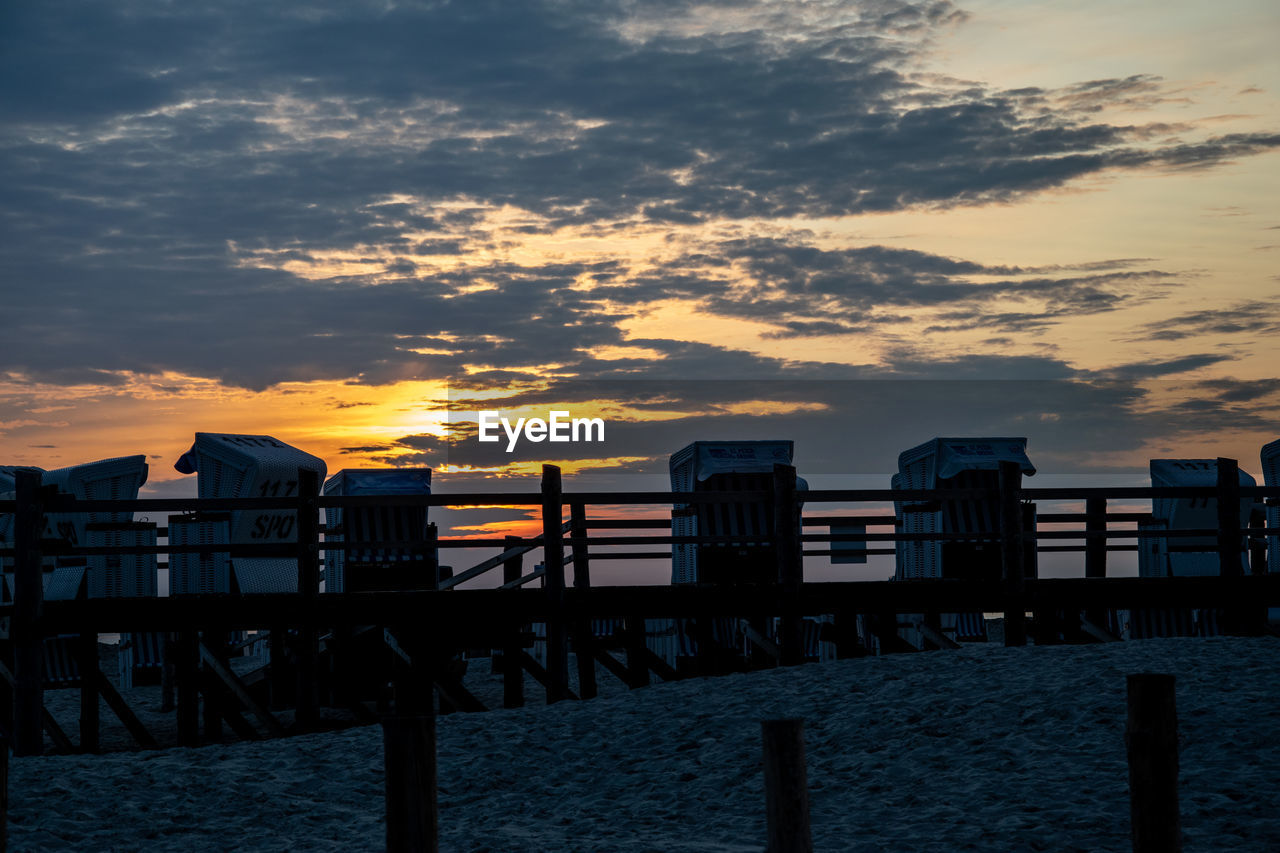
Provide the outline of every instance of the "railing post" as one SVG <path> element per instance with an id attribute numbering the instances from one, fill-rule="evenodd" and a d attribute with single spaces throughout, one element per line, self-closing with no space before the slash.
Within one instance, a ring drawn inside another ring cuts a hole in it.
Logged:
<path id="1" fill-rule="evenodd" d="M 564 618 L 565 591 L 564 570 L 564 546 L 562 528 L 562 493 L 560 468 L 553 465 L 543 465 L 541 486 L 542 500 L 545 593 L 548 599 L 547 636 L 547 663 L 548 683 L 546 697 L 548 704 L 565 699 L 568 689 L 568 646 Z"/>
<path id="2" fill-rule="evenodd" d="M 585 507 L 582 501 L 573 501 L 570 506 L 571 527 L 570 532 L 574 571 L 573 585 L 580 606 L 588 600 L 590 585 L 590 575 Z M 594 636 L 589 612 L 580 612 L 575 621 L 575 632 L 574 643 L 576 651 L 579 686 L 578 695 L 583 699 L 595 698 L 597 694 L 594 648 Z"/>
<path id="3" fill-rule="evenodd" d="M 14 753 L 20 756 L 39 755 L 43 753 L 43 636 L 40 623 L 43 613 L 43 597 L 41 539 L 43 528 L 43 512 L 40 493 L 41 475 L 38 471 L 20 470 L 15 472 L 15 488 L 17 504 L 14 521 L 15 564 L 14 569 L 14 600 L 11 629 L 15 644 L 14 737 Z"/>
<path id="4" fill-rule="evenodd" d="M 503 666 L 504 708 L 515 708 L 524 706 L 524 669 L 519 660 L 523 648 L 518 639 L 523 631 L 528 630 L 528 625 L 516 624 L 509 630 L 503 652 Z M 503 584 L 516 582 L 523 574 L 523 554 L 517 554 L 506 559 L 503 564 Z M 515 536 L 506 536 L 504 550 L 511 550 L 521 544 L 520 538 Z M 512 590 L 512 594 L 519 594 L 517 590 Z"/>
<path id="5" fill-rule="evenodd" d="M 1241 540 L 1241 527 L 1238 462 L 1234 459 L 1218 457 L 1217 462 L 1217 548 L 1220 577 L 1236 577 L 1243 575 Z"/>
<path id="6" fill-rule="evenodd" d="M 1128 758 L 1131 811 L 1132 850 L 1136 853 L 1178 853 L 1182 848 L 1178 791 L 1179 760 L 1178 756 L 1175 681 L 1174 675 L 1144 673 L 1127 676 L 1127 702 L 1128 712 L 1125 738 Z"/>
<path id="7" fill-rule="evenodd" d="M 383 728 L 385 792 L 385 840 L 387 853 L 435 853 L 438 849 L 438 824 L 435 716 L 429 713 L 383 717 L 381 723 Z"/>
<path id="8" fill-rule="evenodd" d="M 813 847 L 810 828 L 805 759 L 803 741 L 803 721 L 799 719 L 762 720 L 764 767 L 768 836 L 767 853 L 812 853 Z"/>
<path id="9" fill-rule="evenodd" d="M 80 674 L 80 750 L 86 753 L 95 753 L 100 750 L 99 697 L 96 675 L 99 669 L 99 657 L 97 644 L 98 636 L 96 632 L 82 632 L 77 636 L 77 662 Z"/>
<path id="10" fill-rule="evenodd" d="M 199 685 L 198 681 L 200 662 L 198 635 L 193 627 L 179 631 L 175 645 L 176 658 L 175 663 L 175 675 L 177 682 L 177 721 L 179 746 L 192 747 L 198 746 L 200 741 L 199 728 Z"/>
<path id="11" fill-rule="evenodd" d="M 1087 498 L 1085 504 L 1085 578 L 1105 578 L 1107 574 L 1107 500 L 1103 498 Z M 1107 624 L 1105 611 L 1098 608 L 1086 608 L 1085 617 L 1093 626 L 1105 628 Z"/>
<path id="12" fill-rule="evenodd" d="M 999 465 L 999 497 L 1001 549 L 1002 567 L 1005 587 L 1004 640 L 1006 646 L 1022 646 L 1026 643 L 1024 542 L 1021 503 L 1021 467 L 1017 462 L 1001 461 Z"/>
<path id="13" fill-rule="evenodd" d="M 303 603 L 302 622 L 299 627 L 297 655 L 298 660 L 296 722 L 299 731 L 313 730 L 319 721 L 319 711 L 317 687 L 317 608 L 319 592 L 319 542 L 318 497 L 320 486 L 318 473 L 314 470 L 298 468 L 298 487 L 297 528 L 298 591 Z"/>
<path id="14" fill-rule="evenodd" d="M 778 566 L 778 580 L 785 609 L 781 616 L 779 643 L 781 654 L 780 665 L 787 666 L 803 663 L 804 657 L 802 615 L 790 612 L 803 581 L 802 556 L 797 528 L 796 470 L 793 466 L 775 463 L 773 470 L 774 539 Z"/>

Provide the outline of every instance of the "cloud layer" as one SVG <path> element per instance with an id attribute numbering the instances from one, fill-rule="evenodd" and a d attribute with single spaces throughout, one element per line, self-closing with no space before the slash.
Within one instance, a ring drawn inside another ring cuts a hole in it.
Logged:
<path id="1" fill-rule="evenodd" d="M 546 2 L 100 4 L 53 2 L 11 4 L 0 15 L 0 112 L 0 273 L 7 282 L 1 372 L 44 381 L 109 383 L 117 372 L 189 374 L 256 389 L 287 380 L 351 378 L 370 383 L 474 373 L 481 382 L 554 370 L 563 375 L 860 375 L 844 365 L 752 355 L 723 340 L 627 339 L 622 325 L 655 302 L 677 299 L 693 313 L 764 323 L 766 339 L 868 335 L 887 343 L 886 364 L 910 373 L 921 365 L 911 335 L 972 332 L 995 339 L 1040 333 L 1066 318 L 1110 312 L 1158 297 L 1183 281 L 1150 263 L 1108 262 L 1101 269 L 1033 270 L 871 245 L 836 249 L 783 220 L 1004 202 L 1114 169 L 1201 169 L 1280 146 L 1276 133 L 1208 136 L 1192 128 L 1107 123 L 1107 108 L 1141 109 L 1170 96 L 1150 74 L 1058 88 L 1001 88 L 923 73 L 922 57 L 966 15 L 949 2 L 808 3 Z M 1257 330 L 1224 312 L 1151 326 L 1152 337 L 1169 340 L 1208 330 Z M 607 241 L 651 239 L 649 253 L 548 250 L 557 241 Z M 1034 356 L 1007 362 L 1013 376 Z"/>

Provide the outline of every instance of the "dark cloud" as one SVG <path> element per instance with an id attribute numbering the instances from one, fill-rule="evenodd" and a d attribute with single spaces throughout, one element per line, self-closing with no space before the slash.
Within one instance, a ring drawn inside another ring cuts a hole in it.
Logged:
<path id="1" fill-rule="evenodd" d="M 1256 301 L 1241 303 L 1228 308 L 1207 309 L 1179 314 L 1169 318 L 1145 324 L 1139 328 L 1136 340 L 1150 340 L 1171 341 L 1206 335 L 1218 336 L 1244 334 L 1255 335 L 1280 333 L 1280 323 L 1275 316 L 1274 307 L 1268 303 Z"/>
<path id="2" fill-rule="evenodd" d="M 770 321 L 776 339 L 859 333 L 893 326 L 922 310 L 938 311 L 934 333 L 980 328 L 1003 334 L 1037 332 L 1068 316 L 1112 311 L 1174 282 L 1165 274 L 1119 260 L 1094 270 L 1023 270 L 881 246 L 834 252 L 794 239 L 749 237 L 702 247 L 678 262 L 518 263 L 498 261 L 511 238 L 570 226 L 609 230 L 723 220 L 848 216 L 866 212 L 1002 202 L 1114 168 L 1202 168 L 1279 147 L 1280 135 L 1261 133 L 1162 142 L 1145 128 L 1107 124 L 1098 117 L 1102 106 L 1148 107 L 1175 96 L 1150 74 L 1057 88 L 1005 89 L 928 77 L 913 71 L 934 39 L 966 16 L 950 2 L 871 2 L 814 16 L 770 3 L 691 4 L 610 2 L 322 3 L 95 4 L 67 1 L 7 4 L 0 14 L 0 186 L 0 274 L 8 284 L 1 369 L 52 383 L 118 383 L 122 373 L 181 372 L 257 389 L 288 380 L 351 378 L 371 384 L 456 374 L 528 376 L 552 366 L 578 375 L 652 371 L 651 358 L 599 361 L 588 354 L 601 346 L 657 349 L 682 376 L 710 376 L 757 370 L 839 372 L 841 368 L 804 359 L 769 360 L 714 344 L 625 340 L 619 325 L 647 300 L 681 297 L 706 313 Z M 1164 340 L 1190 332 L 1177 324 L 1151 332 Z"/>

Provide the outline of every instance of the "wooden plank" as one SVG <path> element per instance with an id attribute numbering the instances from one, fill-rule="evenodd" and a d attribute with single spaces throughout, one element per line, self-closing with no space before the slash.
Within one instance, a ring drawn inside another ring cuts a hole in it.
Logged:
<path id="1" fill-rule="evenodd" d="M 99 751 L 100 745 L 99 696 L 96 686 L 96 680 L 87 674 L 99 670 L 98 637 L 96 633 L 81 633 L 77 639 L 77 663 L 80 674 L 80 752 L 95 753 Z"/>
<path id="2" fill-rule="evenodd" d="M 800 542 L 797 533 L 796 470 L 793 466 L 775 463 L 773 469 L 774 540 L 777 557 L 779 587 L 784 598 L 794 598 L 803 582 L 803 568 Z M 796 665 L 804 662 L 803 624 L 801 615 L 794 613 L 782 613 L 779 627 L 779 663 L 784 666 Z"/>
<path id="3" fill-rule="evenodd" d="M 215 677 L 211 669 L 207 667 L 200 670 L 200 685 L 207 704 L 212 696 L 217 697 L 220 725 L 223 721 L 239 739 L 254 741 L 260 740 L 263 738 L 241 713 L 236 706 L 227 701 L 228 697 L 221 681 Z"/>
<path id="4" fill-rule="evenodd" d="M 435 718 L 431 713 L 389 716 L 382 719 L 384 758 L 385 799 L 385 849 L 390 853 L 436 853 L 438 849 L 438 823 Z"/>
<path id="5" fill-rule="evenodd" d="M 44 634 L 41 627 L 43 611 L 43 591 L 41 541 L 43 512 L 41 500 L 41 473 L 21 468 L 14 473 L 16 500 L 13 527 L 15 553 L 14 562 L 14 601 L 12 607 L 11 632 L 14 642 L 14 691 L 15 695 L 13 745 L 14 754 L 19 756 L 40 755 L 44 750 L 42 729 L 43 689 L 43 650 Z"/>
<path id="6" fill-rule="evenodd" d="M 198 636 L 195 630 L 179 631 L 175 644 L 175 678 L 177 682 L 177 722 L 179 746 L 192 747 L 198 746 L 200 742 L 199 727 L 199 667 Z"/>
<path id="7" fill-rule="evenodd" d="M 768 853 L 812 853 L 813 849 L 810 826 L 809 807 L 803 737 L 803 721 L 799 719 L 762 720 L 764 786 L 766 795 Z"/>
<path id="8" fill-rule="evenodd" d="M 231 692 L 266 728 L 271 735 L 282 736 L 286 733 L 285 728 L 273 715 L 254 699 L 246 687 L 225 662 L 221 660 L 202 642 L 199 647 L 202 660 L 213 676 L 217 678 L 227 690 Z"/>
<path id="9" fill-rule="evenodd" d="M 1101 642 L 1119 642 L 1123 639 L 1103 627 L 1096 624 L 1087 618 L 1082 618 L 1080 624 L 1082 632 L 1091 637 Z"/>
<path id="10" fill-rule="evenodd" d="M 748 620 L 740 620 L 748 641 L 774 660 L 779 662 L 782 658 L 782 650 L 778 645 L 763 634 Z"/>
<path id="11" fill-rule="evenodd" d="M 157 747 L 158 743 L 116 690 L 109 680 L 99 669 L 95 668 L 93 676 L 99 693 L 112 711 L 129 732 L 139 746 L 146 748 Z"/>
<path id="12" fill-rule="evenodd" d="M 318 633 L 314 615 L 314 605 L 319 596 L 319 543 L 318 496 L 320 489 L 319 475 L 316 471 L 300 467 L 298 471 L 297 534 L 298 584 L 299 596 L 304 608 L 304 618 L 298 627 L 297 660 L 297 680 L 295 726 L 300 731 L 313 731 L 319 724 L 318 667 Z"/>
<path id="13" fill-rule="evenodd" d="M 916 627 L 924 638 L 933 643 L 941 649 L 957 649 L 961 647 L 959 643 L 947 636 L 925 621 L 917 621 Z"/>
<path id="14" fill-rule="evenodd" d="M 575 649 L 579 682 L 579 694 L 584 699 L 596 698 L 597 690 L 594 656 L 595 639 L 589 615 L 580 613 L 573 621 Z M 574 573 L 573 586 L 576 591 L 591 589 L 585 507 L 581 502 L 574 502 L 570 504 L 571 552 Z"/>
<path id="15" fill-rule="evenodd" d="M 47 732 L 55 745 L 55 751 L 66 754 L 70 754 L 76 752 L 74 745 L 47 709 L 42 706 L 40 718 L 42 732 Z M 8 687 L 13 687 L 15 683 L 14 673 L 0 660 L 0 678 Z M 43 734 L 41 740 L 41 752 L 43 752 Z"/>
<path id="16" fill-rule="evenodd" d="M 999 465 L 999 506 L 1001 555 L 1006 601 L 1004 605 L 1004 642 L 1006 646 L 1026 646 L 1025 557 L 1023 534 L 1023 515 L 1021 505 L 1021 467 L 1017 462 L 1001 461 Z"/>
<path id="17" fill-rule="evenodd" d="M 465 712 L 483 712 L 489 709 L 472 693 L 464 687 L 459 677 L 453 674 L 437 673 L 433 679 L 435 685 L 449 702 L 453 704 L 456 708 Z"/>
<path id="18" fill-rule="evenodd" d="M 1127 719 L 1125 736 L 1129 773 L 1132 848 L 1135 853 L 1178 853 L 1182 848 L 1178 786 L 1179 765 L 1175 692 L 1175 676 L 1166 674 L 1142 673 L 1127 676 Z"/>
<path id="19" fill-rule="evenodd" d="M 519 632 L 527 630 L 526 623 L 514 623 L 514 631 L 510 626 L 503 636 L 503 708 L 515 708 L 524 706 L 524 668 L 518 664 L 517 658 L 522 649 L 518 639 Z M 503 564 L 504 589 L 509 584 L 519 580 L 522 574 L 523 554 L 511 554 Z M 508 552 L 514 550 L 514 541 L 517 537 L 508 537 Z"/>
<path id="20" fill-rule="evenodd" d="M 522 541 L 519 537 L 511 536 L 505 537 L 503 553 L 485 560 L 475 566 L 441 582 L 438 589 L 448 589 L 486 573 L 491 570 L 505 564 L 513 558 L 532 551 L 541 546 L 543 537 L 540 533 L 526 544 L 513 544 L 511 540 Z M 562 533 L 570 530 L 571 522 L 565 522 L 562 526 Z M 514 578 L 505 578 L 504 582 L 516 579 Z"/>
<path id="21" fill-rule="evenodd" d="M 550 677 L 546 669 L 526 651 L 521 650 L 517 658 L 518 663 L 543 686 L 550 689 Z M 564 698 L 574 700 L 578 698 L 573 692 L 566 687 Z"/>
<path id="22" fill-rule="evenodd" d="M 628 683 L 634 688 L 650 685 L 649 670 L 643 654 L 648 651 L 646 640 L 646 620 L 637 614 L 624 617 L 624 643 L 626 651 L 627 668 L 629 673 Z"/>
<path id="23" fill-rule="evenodd" d="M 647 667 L 665 681 L 669 682 L 681 680 L 680 674 L 664 660 L 656 655 L 653 651 L 646 646 L 641 650 L 641 655 Z"/>
<path id="24" fill-rule="evenodd" d="M 605 669 L 629 687 L 634 688 L 641 685 L 636 684 L 632 674 L 626 666 L 616 658 L 606 649 L 597 645 L 593 650 L 593 659 L 598 660 Z"/>
<path id="25" fill-rule="evenodd" d="M 542 512 L 545 582 L 544 591 L 547 601 L 546 634 L 548 683 L 546 690 L 546 702 L 550 704 L 565 699 L 568 692 L 568 638 L 565 617 L 565 586 L 564 569 L 565 559 L 562 529 L 562 493 L 560 468 L 553 465 L 542 465 Z"/>

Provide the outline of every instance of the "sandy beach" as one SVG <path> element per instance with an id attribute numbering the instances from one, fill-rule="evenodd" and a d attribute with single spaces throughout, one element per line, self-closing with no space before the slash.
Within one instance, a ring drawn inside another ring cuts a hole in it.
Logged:
<path id="1" fill-rule="evenodd" d="M 1176 673 L 1181 750 L 1181 807 L 1188 851 L 1266 851 L 1280 849 L 1280 705 L 1274 679 L 1280 659 L 1280 639 L 1163 639 L 1088 647 L 1005 648 L 988 644 L 955 651 L 866 659 L 659 685 L 586 702 L 443 716 L 438 721 L 441 848 L 462 851 L 762 851 L 765 835 L 759 720 L 790 715 L 804 718 L 814 839 L 817 850 L 1128 851 L 1127 779 L 1123 742 L 1126 673 L 1152 671 Z M 383 843 L 381 730 L 377 725 L 272 741 L 94 756 L 51 756 L 11 760 L 9 831 L 11 850 L 336 851 L 379 849 Z"/>

